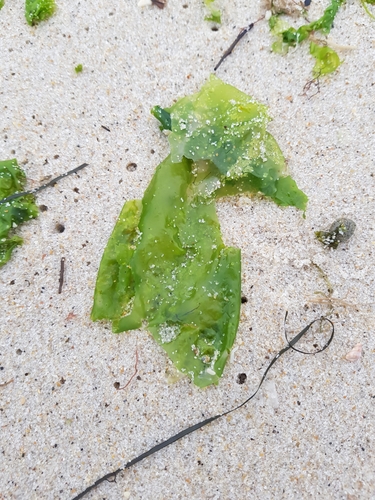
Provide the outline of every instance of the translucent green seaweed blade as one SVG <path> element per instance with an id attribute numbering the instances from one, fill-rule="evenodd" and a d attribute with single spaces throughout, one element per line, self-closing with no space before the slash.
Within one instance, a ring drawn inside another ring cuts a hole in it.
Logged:
<path id="1" fill-rule="evenodd" d="M 246 149 L 246 144 L 252 141 L 259 134 L 263 134 L 269 119 L 265 107 L 234 87 L 223 82 L 212 74 L 207 82 L 198 93 L 181 99 L 168 110 L 171 115 L 171 133 L 168 137 L 171 148 L 171 158 L 173 162 L 180 162 L 183 156 L 195 161 L 203 159 L 212 161 L 217 167 L 221 173 L 225 175 L 229 168 Z"/>
<path id="2" fill-rule="evenodd" d="M 8 202 L 0 204 L 0 268 L 8 262 L 15 247 L 21 245 L 23 241 L 21 237 L 17 236 L 9 236 L 9 233 L 15 228 L 27 221 L 38 216 L 38 209 L 35 203 L 35 197 L 32 195 L 26 195 Z M 0 200 L 8 197 L 17 192 L 22 192 L 26 182 L 26 176 L 22 169 L 19 167 L 16 158 L 10 160 L 0 161 Z"/>
<path id="3" fill-rule="evenodd" d="M 227 247 L 223 243 L 215 207 L 216 197 L 243 193 L 262 193 L 280 205 L 289 205 L 304 209 L 308 200 L 289 176 L 285 176 L 285 161 L 277 142 L 265 129 L 269 120 L 266 108 L 235 88 L 212 76 L 199 93 L 178 100 L 169 110 L 154 106 L 152 113 L 170 133 L 171 155 L 158 166 L 141 202 L 127 202 L 105 250 L 98 275 L 92 319 L 111 319 L 113 331 L 117 333 L 146 326 L 157 342 L 165 351 L 178 369 L 189 376 L 198 387 L 218 383 L 236 336 L 241 302 L 241 266 L 239 249 Z"/>
<path id="4" fill-rule="evenodd" d="M 139 221 L 139 240 L 133 243 L 134 250 L 130 254 L 127 242 L 119 241 L 118 237 L 123 234 L 121 228 L 128 209 L 124 208 L 104 254 L 99 272 L 92 315 L 93 319 L 112 319 L 114 332 L 128 331 L 146 324 L 157 342 L 162 346 L 179 369 L 190 376 L 197 385 L 201 387 L 217 382 L 221 375 L 238 327 L 240 302 L 240 253 L 238 249 L 226 248 L 223 244 L 214 204 L 189 198 L 190 186 L 193 179 L 193 162 L 186 159 L 176 165 L 168 158 L 159 165 L 142 201 L 142 211 Z M 131 270 L 133 299 L 129 314 L 119 317 L 119 308 L 114 313 L 111 303 L 117 300 L 112 291 L 118 282 L 118 257 L 113 259 L 115 247 L 119 252 L 121 248 L 126 253 L 121 264 Z M 127 227 L 134 227 L 133 222 L 128 222 Z"/>
<path id="5" fill-rule="evenodd" d="M 137 240 L 139 236 L 138 227 L 142 204 L 139 200 L 133 200 L 125 203 L 114 229 L 110 237 L 102 257 L 98 273 L 94 297 L 94 303 L 91 315 L 92 320 L 107 319 L 114 320 L 120 318 L 123 313 L 127 310 L 129 303 L 134 295 L 134 287 L 132 271 L 129 265 L 130 260 L 134 252 Z"/>
<path id="6" fill-rule="evenodd" d="M 289 27 L 279 15 L 272 15 L 269 21 L 269 24 L 272 34 L 278 36 L 279 40 L 272 45 L 272 50 L 279 53 L 287 53 L 289 47 L 293 47 L 301 43 L 309 37 L 311 33 L 319 31 L 325 34 L 329 34 L 334 22 L 335 17 L 340 7 L 344 4 L 346 0 L 331 0 L 330 5 L 325 10 L 322 16 L 313 22 L 301 26 L 297 29 L 293 27 Z"/>
<path id="7" fill-rule="evenodd" d="M 290 195 L 287 197 L 285 189 L 286 181 L 281 181 L 285 175 L 285 160 L 276 140 L 265 130 L 270 119 L 265 107 L 249 96 L 212 75 L 200 92 L 181 99 L 169 109 L 162 111 L 170 113 L 172 131 L 169 137 L 172 162 L 178 162 L 183 157 L 190 158 L 198 164 L 203 160 L 212 162 L 214 166 L 199 183 L 202 196 L 223 196 L 240 193 L 260 193 L 269 197 L 281 205 L 291 205 L 303 210 L 306 209 L 307 198 L 298 188 L 295 183 L 288 187 Z M 162 123 L 166 121 L 164 113 L 163 119 L 159 110 L 158 117 Z M 206 187 L 206 194 L 202 188 Z"/>
<path id="8" fill-rule="evenodd" d="M 204 20 L 207 21 L 215 22 L 216 23 L 221 24 L 221 11 L 215 8 L 214 4 L 215 0 L 204 0 L 204 3 L 208 10 L 209 10 L 209 14 L 205 16 Z"/>

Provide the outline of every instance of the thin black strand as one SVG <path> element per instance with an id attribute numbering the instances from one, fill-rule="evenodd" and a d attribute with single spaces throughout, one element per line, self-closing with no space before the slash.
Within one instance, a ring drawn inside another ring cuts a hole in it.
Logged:
<path id="1" fill-rule="evenodd" d="M 271 361 L 264 373 L 255 392 L 241 404 L 225 412 L 209 418 L 187 428 L 155 446 L 132 460 L 126 463 L 124 467 L 120 468 L 113 472 L 109 472 L 72 499 L 73 500 L 79 500 L 102 483 L 105 481 L 116 481 L 117 475 L 127 469 L 175 442 L 218 419 L 227 415 L 245 406 L 249 401 L 255 397 L 265 380 L 268 373 L 271 368 L 282 355 L 290 349 L 306 354 L 316 354 L 322 352 L 329 346 L 333 339 L 334 335 L 334 324 L 327 318 L 322 316 L 310 323 L 297 334 L 293 339 L 289 341 L 285 329 L 285 335 L 288 345 L 279 351 Z M 331 327 L 331 333 L 329 338 L 325 345 L 321 349 L 311 353 L 306 353 L 295 348 L 295 344 L 304 336 L 314 323 L 320 321 L 321 325 L 323 321 L 328 321 Z M 286 311 L 284 322 L 284 328 L 288 314 Z"/>
<path id="2" fill-rule="evenodd" d="M 20 197 L 34 194 L 46 188 L 55 185 L 59 181 L 64 178 L 70 175 L 78 172 L 90 164 L 84 163 L 79 166 L 53 179 L 47 183 L 40 186 L 32 190 L 16 193 L 6 198 L 0 199 L 0 204 L 9 202 Z"/>

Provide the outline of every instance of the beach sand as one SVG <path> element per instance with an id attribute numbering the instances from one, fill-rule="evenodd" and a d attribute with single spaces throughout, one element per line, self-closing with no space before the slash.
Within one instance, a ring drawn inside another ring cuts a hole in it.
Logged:
<path id="1" fill-rule="evenodd" d="M 329 315 L 335 326 L 334 342 L 322 353 L 311 357 L 289 351 L 278 361 L 258 395 L 247 406 L 168 447 L 94 490 L 86 498 L 115 500 L 308 499 L 362 500 L 375 498 L 375 377 L 374 262 L 375 248 L 374 201 L 375 25 L 357 0 L 351 0 L 339 11 L 329 38 L 343 61 L 338 71 L 304 93 L 314 62 L 305 43 L 284 57 L 271 52 L 272 37 L 265 21 L 259 22 L 217 71 L 217 76 L 267 105 L 273 119 L 268 128 L 282 148 L 291 175 L 310 198 L 305 216 L 295 208 L 281 208 L 266 199 L 240 197 L 224 200 L 217 205 L 225 243 L 242 249 L 242 292 L 248 301 L 241 306 L 241 320 L 231 359 L 218 386 L 200 389 L 178 373 L 145 329 L 114 335 L 108 323 L 90 321 L 96 275 L 104 248 L 124 201 L 142 197 L 157 165 L 169 152 L 168 141 L 149 111 L 154 105 L 169 106 L 179 98 L 198 91 L 239 31 L 264 13 L 259 3 L 242 0 L 221 1 L 223 23 L 216 32 L 205 19 L 203 1 L 170 1 L 165 9 L 137 6 L 137 0 L 85 2 L 59 0 L 55 16 L 35 27 L 26 25 L 22 3 L 7 0 L 0 14 L 0 95 L 1 115 L 0 160 L 16 157 L 27 175 L 30 189 L 86 161 L 90 166 L 37 195 L 37 203 L 49 209 L 17 231 L 25 241 L 0 272 L 0 385 L 0 406 L 0 500 L 70 500 L 94 481 L 186 427 L 241 403 L 255 390 L 272 357 L 284 346 L 284 314 L 289 311 L 288 331 L 292 334 L 322 314 Z M 358 224 L 353 237 L 334 251 L 323 247 L 313 234 L 343 216 Z M 313 0 L 308 16 L 313 20 L 320 16 L 328 2 Z M 353 363 L 344 357 L 357 343 L 363 343 L 363 356 Z M 65 257 L 65 279 L 59 295 L 60 258 Z M 325 273 L 334 289 L 329 301 L 327 284 L 317 266 Z M 137 375 L 126 388 L 120 390 L 132 376 L 137 358 Z M 238 374 L 247 373 L 245 384 L 238 384 Z M 76 65 L 83 64 L 83 73 L 75 74 Z"/>

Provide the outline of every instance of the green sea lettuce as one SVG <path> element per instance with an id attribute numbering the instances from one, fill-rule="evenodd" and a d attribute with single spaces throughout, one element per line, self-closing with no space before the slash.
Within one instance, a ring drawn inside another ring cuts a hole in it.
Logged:
<path id="1" fill-rule="evenodd" d="M 241 266 L 239 249 L 225 246 L 222 240 L 215 205 L 216 198 L 237 194 L 262 194 L 280 205 L 291 205 L 304 210 L 308 199 L 290 177 L 284 175 L 285 161 L 276 141 L 265 129 L 269 120 L 265 107 L 235 88 L 212 76 L 199 92 L 181 99 L 168 109 L 155 107 L 152 112 L 160 121 L 163 129 L 170 130 L 169 137 L 171 153 L 157 168 L 142 200 L 134 200 L 126 202 L 104 252 L 98 274 L 92 313 L 92 320 L 108 319 L 112 321 L 113 331 L 117 333 L 145 326 L 165 351 L 178 369 L 189 376 L 197 386 L 202 387 L 218 382 L 235 339 L 238 326 L 241 298 Z"/>
<path id="2" fill-rule="evenodd" d="M 34 195 L 26 195 L 7 202 L 0 203 L 0 267 L 10 260 L 13 249 L 23 243 L 22 238 L 16 235 L 9 236 L 9 233 L 15 228 L 24 222 L 38 216 L 38 209 L 34 202 L 35 200 Z M 16 158 L 10 160 L 0 161 L 0 201 L 10 196 L 15 193 L 22 191 L 26 183 L 26 176 L 22 169 L 19 167 Z"/>

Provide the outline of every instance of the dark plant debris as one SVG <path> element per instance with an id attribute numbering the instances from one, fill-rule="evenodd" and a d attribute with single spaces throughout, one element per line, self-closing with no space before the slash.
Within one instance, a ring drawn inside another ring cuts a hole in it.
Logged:
<path id="1" fill-rule="evenodd" d="M 351 238 L 355 231 L 356 225 L 351 219 L 341 218 L 334 222 L 330 227 L 328 231 L 316 231 L 315 234 L 318 240 L 324 245 L 330 248 L 336 249 L 340 243 L 345 242 Z"/>
<path id="2" fill-rule="evenodd" d="M 62 257 L 60 263 L 60 269 L 59 282 L 59 286 L 58 293 L 61 294 L 64 282 L 65 263 L 65 257 Z"/>
<path id="3" fill-rule="evenodd" d="M 229 47 L 223 54 L 219 61 L 214 68 L 215 72 L 221 65 L 228 56 L 232 53 L 234 49 L 244 36 L 253 28 L 255 23 L 251 23 L 245 28 L 243 28 Z"/>

